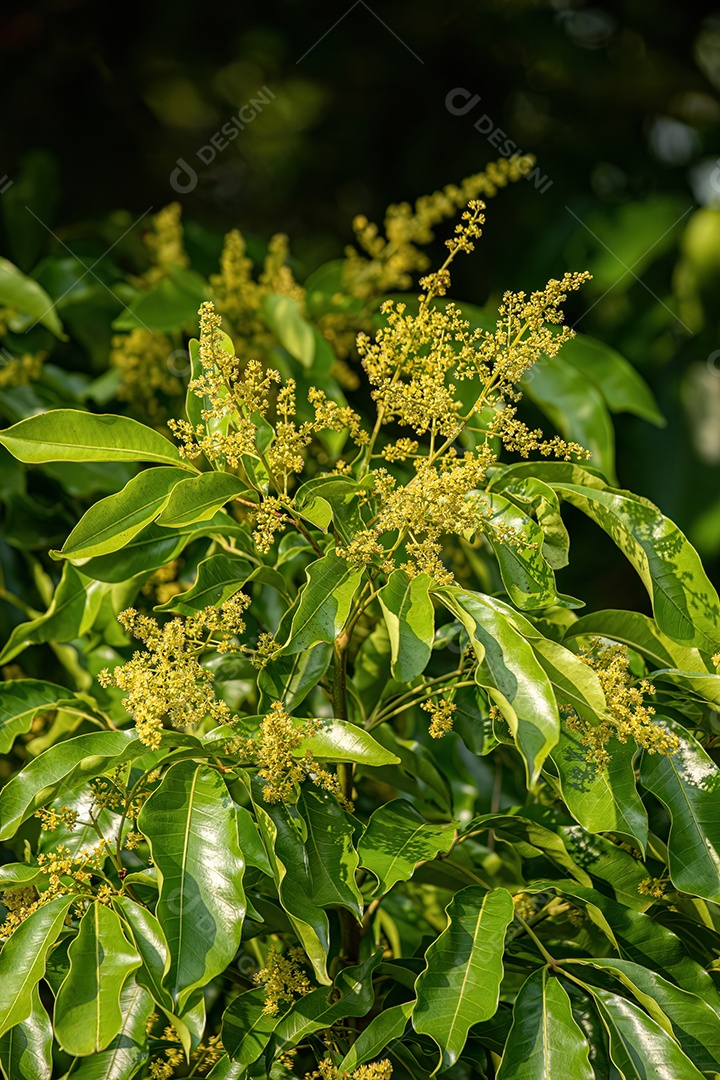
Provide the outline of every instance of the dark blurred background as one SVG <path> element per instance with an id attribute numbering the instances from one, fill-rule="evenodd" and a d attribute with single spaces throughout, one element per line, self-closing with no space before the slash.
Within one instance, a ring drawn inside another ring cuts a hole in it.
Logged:
<path id="1" fill-rule="evenodd" d="M 300 279 L 351 240 L 350 219 L 360 211 L 377 220 L 390 202 L 411 199 L 478 170 L 498 155 L 506 138 L 537 157 L 537 179 L 518 183 L 491 202 L 483 245 L 459 268 L 454 291 L 463 299 L 483 304 L 506 288 L 537 288 L 567 269 L 590 268 L 595 278 L 569 312 L 578 329 L 607 341 L 631 361 L 651 384 L 669 424 L 662 430 L 627 416 L 617 416 L 619 482 L 657 502 L 697 544 L 716 582 L 720 577 L 720 309 L 720 6 L 636 0 L 482 0 L 478 2 L 308 5 L 297 1 L 250 6 L 161 0 L 119 6 L 79 0 L 16 4 L 4 0 L 0 20 L 3 108 L 0 136 L 0 175 L 14 182 L 1 196 L 0 251 L 29 272 L 52 240 L 43 226 L 15 237 L 13 221 L 27 197 L 41 198 L 47 224 L 64 240 L 81 224 L 123 208 L 133 220 L 178 198 L 185 219 L 219 235 L 235 226 L 262 239 L 279 230 L 289 233 Z M 648 606 L 635 577 L 596 528 L 577 521 L 581 536 L 559 585 L 599 606 Z M 170 179 L 182 159 L 197 174 L 196 181 Z M 231 120 L 239 113 L 249 120 L 240 132 Z"/>

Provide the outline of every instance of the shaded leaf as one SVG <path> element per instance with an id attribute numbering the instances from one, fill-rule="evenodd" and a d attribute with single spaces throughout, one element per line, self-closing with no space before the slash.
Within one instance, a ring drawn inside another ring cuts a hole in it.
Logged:
<path id="1" fill-rule="evenodd" d="M 506 930 L 513 918 L 513 904 L 511 894 L 504 889 L 486 890 L 472 886 L 457 892 L 447 909 L 449 925 L 426 952 L 427 966 L 416 982 L 417 1003 L 412 1017 L 415 1030 L 432 1038 L 440 1049 L 442 1068 L 449 1068 L 459 1059 L 471 1025 L 490 1018 L 496 1012 L 503 973 L 502 960 Z"/>
<path id="2" fill-rule="evenodd" d="M 33 990 L 30 1016 L 19 1024 L 5 1032 L 0 1039 L 0 1066 L 8 1080 L 50 1080 L 52 1073 L 52 1049 L 53 1037 L 51 1021 L 43 1006 L 36 986 Z"/>
<path id="3" fill-rule="evenodd" d="M 80 922 L 79 930 L 68 950 L 70 969 L 59 990 L 55 1005 L 54 1030 L 59 1044 L 70 1054 L 81 1056 L 96 1053 L 105 1049 L 121 1028 L 123 1018 L 120 1002 L 120 993 L 129 976 L 140 964 L 140 958 L 123 933 L 119 918 L 115 911 L 97 900 L 88 907 Z"/>
<path id="4" fill-rule="evenodd" d="M 166 938 L 170 959 L 162 983 L 168 989 L 180 1015 L 194 988 L 204 985 L 223 970 L 236 952 L 240 939 L 245 903 L 242 881 L 244 865 L 238 842 L 236 820 L 233 803 L 219 774 L 205 765 L 188 761 L 175 764 L 166 773 L 160 785 L 145 803 L 138 819 L 138 827 L 148 839 L 158 873 L 159 895 L 156 914 Z"/>
<path id="5" fill-rule="evenodd" d="M 307 581 L 300 594 L 300 600 L 291 625 L 290 635 L 281 652 L 287 655 L 303 651 L 320 642 L 333 642 L 341 634 L 349 614 L 351 604 L 363 573 L 363 569 L 357 569 L 332 552 L 310 565 L 306 571 Z"/>
<path id="6" fill-rule="evenodd" d="M 581 1029 L 574 1019 L 568 994 L 557 979 L 551 976 L 546 967 L 533 973 L 523 985 L 516 999 L 513 1012 L 513 1021 L 498 1073 L 498 1080 L 548 1080 L 555 1077 L 576 1080 L 593 1080 L 594 1074 L 590 1064 L 588 1044 Z"/>
<path id="7" fill-rule="evenodd" d="M 353 913 L 360 922 L 363 914 L 363 899 L 354 877 L 360 860 L 353 844 L 354 830 L 346 814 L 340 807 L 335 798 L 326 792 L 305 787 L 301 792 L 297 807 L 305 822 L 307 832 L 305 843 L 315 903 L 320 907 L 337 906 L 345 908 Z"/>
<path id="8" fill-rule="evenodd" d="M 455 824 L 433 824 L 425 820 L 407 800 L 397 799 L 374 811 L 358 844 L 358 851 L 363 867 L 371 871 L 379 879 L 375 893 L 382 895 L 390 890 L 396 882 L 410 880 L 418 863 L 434 859 L 439 852 L 448 853 L 455 838 Z"/>
<path id="9" fill-rule="evenodd" d="M 62 896 L 51 900 L 36 910 L 21 923 L 6 941 L 0 953 L 0 984 L 4 990 L 0 1002 L 0 1036 L 29 1018 L 33 1009 L 33 996 L 38 983 L 45 973 L 48 952 L 61 932 L 67 912 L 76 898 L 72 896 Z"/>
<path id="10" fill-rule="evenodd" d="M 120 1007 L 122 1014 L 121 1028 L 106 1049 L 83 1059 L 72 1071 L 72 1080 L 131 1080 L 149 1058 L 146 1030 L 147 1022 L 153 1011 L 152 997 L 131 977 L 126 983 L 120 995 Z"/>
<path id="11" fill-rule="evenodd" d="M 108 414 L 94 414 L 68 409 L 54 409 L 45 413 L 31 416 L 0 432 L 0 442 L 19 460 L 29 463 L 38 463 L 52 461 L 145 461 L 174 465 L 194 471 L 194 467 L 183 461 L 175 445 L 159 433 L 131 418 Z"/>

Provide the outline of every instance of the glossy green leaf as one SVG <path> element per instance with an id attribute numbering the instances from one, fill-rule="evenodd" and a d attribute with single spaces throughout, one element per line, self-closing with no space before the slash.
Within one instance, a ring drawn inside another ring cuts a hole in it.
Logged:
<path id="1" fill-rule="evenodd" d="M 157 282 L 137 292 L 113 323 L 113 328 L 119 330 L 145 329 L 155 333 L 176 332 L 178 327 L 195 319 L 200 305 L 207 295 L 207 285 L 201 276 L 191 269 L 171 265 Z"/>
<path id="2" fill-rule="evenodd" d="M 270 864 L 281 904 L 307 954 L 319 982 L 329 986 L 330 980 L 327 973 L 327 958 L 329 947 L 329 924 L 326 912 L 315 903 L 312 878 L 305 846 L 296 822 L 288 806 L 281 804 L 268 804 L 261 801 L 259 783 L 254 789 L 254 802 L 257 822 Z"/>
<path id="3" fill-rule="evenodd" d="M 582 1031 L 574 1019 L 568 994 L 557 978 L 551 976 L 547 967 L 533 973 L 522 986 L 514 1004 L 512 1025 L 498 1073 L 498 1080 L 549 1080 L 556 1077 L 568 1080 L 593 1080 L 594 1074 L 589 1058 L 589 1048 Z"/>
<path id="4" fill-rule="evenodd" d="M 130 480 L 121 491 L 97 502 L 89 509 L 72 531 L 59 553 L 62 557 L 77 561 L 116 551 L 123 547 L 157 516 L 167 502 L 171 493 L 186 474 L 182 469 L 171 467 L 160 467 L 144 470 Z"/>
<path id="5" fill-rule="evenodd" d="M 405 570 L 399 569 L 391 573 L 385 586 L 379 590 L 378 597 L 388 631 L 391 649 L 391 668 L 393 677 L 402 682 L 410 682 L 424 671 L 430 658 L 434 636 L 434 608 L 428 592 L 433 581 L 426 573 L 410 577 Z"/>
<path id="6" fill-rule="evenodd" d="M 652 600 L 654 615 L 660 629 L 679 644 L 714 651 L 720 640 L 720 605 L 716 591 L 708 579 L 696 552 L 679 529 L 650 502 L 622 491 L 600 490 L 562 483 L 553 485 L 565 499 L 582 510 L 607 532 L 637 571 Z"/>
<path id="7" fill-rule="evenodd" d="M 676 888 L 715 902 L 720 901 L 720 816 L 717 808 L 720 789 L 720 771 L 706 752 L 687 730 L 665 717 L 655 716 L 654 722 L 676 734 L 680 740 L 680 747 L 671 755 L 643 754 L 640 775 L 641 783 L 665 805 L 671 819 L 668 849 L 670 877 Z"/>
<path id="8" fill-rule="evenodd" d="M 84 734 L 52 746 L 13 777 L 0 792 L 0 839 L 7 839 L 12 836 L 21 823 L 33 814 L 36 809 L 50 802 L 60 794 L 71 791 L 81 783 L 99 775 L 113 765 L 118 765 L 147 753 L 147 748 L 141 744 L 132 731 L 107 731 Z"/>
<path id="9" fill-rule="evenodd" d="M 122 921 L 126 934 L 133 944 L 140 958 L 141 964 L 135 975 L 135 981 L 152 995 L 153 1000 L 165 1010 L 173 1012 L 174 1002 L 169 992 L 163 984 L 163 979 L 168 962 L 168 946 L 161 926 L 154 913 L 125 894 L 113 898 L 113 903 Z"/>
<path id="10" fill-rule="evenodd" d="M 473 886 L 457 892 L 447 909 L 449 924 L 426 952 L 427 966 L 416 982 L 417 1003 L 413 1015 L 413 1026 L 418 1033 L 429 1035 L 440 1049 L 442 1068 L 449 1068 L 459 1059 L 472 1025 L 493 1016 L 497 1008 L 503 969 L 502 961 L 506 929 L 513 918 L 513 906 L 511 894 L 502 888 L 489 891 Z"/>
<path id="11" fill-rule="evenodd" d="M 56 998 L 54 1025 L 55 1035 L 62 1048 L 72 1055 L 88 1055 L 104 1050 L 121 1029 L 123 1019 L 119 995 L 129 975 L 140 965 L 140 957 L 123 933 L 119 916 L 109 907 L 96 900 L 89 907 L 81 919 L 78 932 L 69 949 L 70 968 Z"/>
<path id="12" fill-rule="evenodd" d="M 487 503 L 488 513 L 480 516 L 481 527 L 490 542 L 497 557 L 504 586 L 512 602 L 522 610 L 532 611 L 548 607 L 558 602 L 554 574 L 542 551 L 544 539 L 540 525 L 502 495 L 488 492 L 482 498 Z M 505 541 L 506 529 L 512 533 L 512 542 Z"/>
<path id="13" fill-rule="evenodd" d="M 525 760 L 529 785 L 534 786 L 547 755 L 558 741 L 560 722 L 556 701 L 547 675 L 537 660 L 530 645 L 499 611 L 480 594 L 449 586 L 435 590 L 434 594 L 466 628 L 481 666 L 476 677 L 480 685 L 486 685 L 487 677 L 493 699 L 503 714 Z M 492 695 L 492 689 L 500 692 Z"/>
<path id="14" fill-rule="evenodd" d="M 349 615 L 350 607 L 363 573 L 332 552 L 310 565 L 306 572 L 307 582 L 300 594 L 300 600 L 291 625 L 290 635 L 282 650 L 283 654 L 288 655 L 303 651 L 320 642 L 334 642 L 341 633 Z"/>
<path id="15" fill-rule="evenodd" d="M 676 1042 L 649 1016 L 629 1000 L 598 988 L 592 988 L 591 992 L 609 1037 L 610 1053 L 613 1061 L 626 1080 L 701 1080 L 702 1074 L 682 1051 Z"/>
<path id="16" fill-rule="evenodd" d="M 320 761 L 347 762 L 377 767 L 397 763 L 399 759 L 393 752 L 387 749 L 372 735 L 359 726 L 343 720 L 318 718 L 315 722 L 319 725 L 312 735 L 307 737 L 293 753 L 297 756 L 302 756 L 309 749 L 315 758 Z"/>
<path id="17" fill-rule="evenodd" d="M 620 610 L 605 610 L 582 616 L 565 631 L 565 639 L 586 635 L 606 637 L 629 646 L 641 654 L 655 668 L 675 668 L 691 671 L 704 672 L 708 670 L 698 649 L 681 645 L 662 632 L 654 620 L 639 612 Z"/>
<path id="18" fill-rule="evenodd" d="M 286 655 L 281 654 L 271 658 L 258 675 L 258 687 L 261 692 L 260 708 L 269 708 L 273 701 L 281 701 L 290 712 L 302 703 L 311 691 L 322 679 L 330 664 L 333 650 L 331 643 L 321 642 L 306 650 Z"/>
<path id="19" fill-rule="evenodd" d="M 647 843 L 648 829 L 647 811 L 636 788 L 634 761 L 638 749 L 632 740 L 622 743 L 614 739 L 608 744 L 609 762 L 602 770 L 587 760 L 588 748 L 581 743 L 581 735 L 562 724 L 559 743 L 550 754 L 558 772 L 560 793 L 568 808 L 577 821 L 591 833 L 610 831 L 618 833 L 635 843 L 644 851 Z"/>
<path id="20" fill-rule="evenodd" d="M 602 394 L 584 374 L 564 360 L 564 349 L 559 354 L 532 367 L 522 380 L 523 392 L 545 413 L 565 439 L 577 442 L 592 454 L 592 461 L 613 483 L 615 478 L 615 443 L 613 426 Z"/>
<path id="21" fill-rule="evenodd" d="M 312 1034 L 348 1017 L 364 1017 L 374 1005 L 374 993 L 372 976 L 382 957 L 382 950 L 377 950 L 362 963 L 340 970 L 333 982 L 333 992 L 329 995 L 326 988 L 320 988 L 299 999 L 278 1023 L 272 1036 L 272 1050 L 274 1054 L 292 1047 L 305 1040 Z"/>
<path id="22" fill-rule="evenodd" d="M 148 1060 L 149 1052 L 145 1026 L 154 1009 L 152 997 L 131 977 L 125 984 L 120 994 L 120 1005 L 122 1020 L 120 1029 L 106 1049 L 81 1060 L 71 1073 L 72 1080 L 131 1080 Z"/>
<path id="23" fill-rule="evenodd" d="M 576 334 L 563 345 L 561 354 L 564 361 L 574 367 L 599 390 L 611 411 L 631 413 L 659 427 L 665 426 L 665 420 L 649 387 L 635 368 L 619 353 L 604 342 L 582 334 Z"/>
<path id="24" fill-rule="evenodd" d="M 678 987 L 648 968 L 623 959 L 611 958 L 594 958 L 574 961 L 574 972 L 582 974 L 583 969 L 590 967 L 609 973 L 636 997 L 638 1001 L 659 1025 L 677 1040 L 688 1057 L 703 1072 L 720 1072 L 720 1017 L 700 998 Z"/>
<path id="25" fill-rule="evenodd" d="M 50 1080 L 52 1073 L 52 1051 L 53 1035 L 51 1021 L 42 1003 L 36 986 L 32 993 L 32 1003 L 30 1015 L 24 1021 L 5 1032 L 0 1038 L 0 1066 L 7 1080 Z"/>
<path id="26" fill-rule="evenodd" d="M 87 631 L 94 621 L 106 590 L 102 584 L 91 582 L 72 565 L 66 564 L 50 605 L 43 614 L 14 628 L 0 654 L 0 663 L 7 663 L 30 645 L 48 642 L 69 642 Z"/>
<path id="27" fill-rule="evenodd" d="M 195 477 L 188 478 L 174 488 L 158 519 L 158 524 L 164 527 L 181 527 L 212 518 L 216 511 L 232 499 L 242 496 L 247 500 L 251 493 L 247 486 L 232 474 L 220 472 L 207 472 Z"/>
<path id="28" fill-rule="evenodd" d="M 76 898 L 72 896 L 62 896 L 51 900 L 36 910 L 23 921 L 6 941 L 0 953 L 0 983 L 2 990 L 0 1001 L 0 1036 L 24 1021 L 31 1015 L 33 1008 L 33 997 L 38 983 L 45 973 L 48 952 L 61 932 L 66 914 Z"/>
<path id="29" fill-rule="evenodd" d="M 195 472 L 193 467 L 184 462 L 174 444 L 154 430 L 130 418 L 109 414 L 94 414 L 68 409 L 54 409 L 48 412 L 27 418 L 0 433 L 0 442 L 19 460 L 30 463 L 54 461 L 144 461 L 178 466 Z"/>
<path id="30" fill-rule="evenodd" d="M 415 1006 L 415 1000 L 386 1008 L 373 1018 L 360 1034 L 338 1066 L 341 1071 L 350 1072 L 362 1064 L 387 1055 L 387 1051 L 391 1048 L 393 1041 L 402 1036 Z"/>
<path id="31" fill-rule="evenodd" d="M 199 563 L 196 578 L 190 589 L 173 597 L 165 603 L 157 606 L 156 611 L 170 611 L 185 615 L 192 615 L 210 606 L 219 606 L 238 591 L 252 573 L 252 565 L 243 558 L 220 553 L 213 555 Z"/>
<path id="32" fill-rule="evenodd" d="M 550 567 L 555 570 L 568 565 L 570 538 L 561 515 L 559 499 L 556 492 L 547 484 L 533 476 L 515 477 L 511 474 L 506 477 L 501 475 L 492 485 L 493 491 L 501 491 L 509 498 L 525 507 L 527 513 L 533 512 L 543 534 L 542 543 L 542 552 Z"/>
<path id="33" fill-rule="evenodd" d="M 269 1014 L 265 1011 L 266 991 L 261 987 L 242 993 L 235 997 L 223 1014 L 222 1027 L 222 1045 L 235 1063 L 245 1069 L 256 1061 L 263 1053 L 283 1013 Z"/>
<path id="34" fill-rule="evenodd" d="M 244 864 L 238 842 L 236 821 L 233 804 L 224 783 L 216 771 L 196 762 L 187 761 L 174 764 L 144 805 L 137 824 L 148 840 L 158 872 L 159 894 L 156 914 L 166 938 L 170 958 L 163 980 L 180 1015 L 194 989 L 206 983 L 225 968 L 238 948 L 245 909 L 245 901 L 242 883 Z"/>
<path id="35" fill-rule="evenodd" d="M 448 853 L 455 838 L 455 824 L 434 824 L 426 821 L 407 800 L 397 799 L 374 810 L 358 845 L 358 850 L 363 867 L 371 871 L 379 881 L 375 890 L 378 895 L 386 894 L 396 882 L 410 880 L 418 863 L 432 860 L 440 853 Z"/>
<path id="36" fill-rule="evenodd" d="M 649 876 L 644 865 L 622 847 L 601 835 L 591 835 L 578 825 L 561 825 L 558 830 L 568 853 L 578 866 L 595 881 L 600 882 L 599 886 L 628 908 L 644 909 L 649 906 L 649 898 L 642 894 L 639 887 Z"/>
<path id="37" fill-rule="evenodd" d="M 320 907 L 342 907 L 352 912 L 360 922 L 363 914 L 363 899 L 355 879 L 359 858 L 353 842 L 354 831 L 346 813 L 341 808 L 335 798 L 325 791 L 305 787 L 301 792 L 298 804 L 298 809 L 305 823 L 306 829 L 305 846 L 315 902 Z"/>
<path id="38" fill-rule="evenodd" d="M 0 686 L 0 754 L 6 754 L 17 736 L 30 730 L 34 717 L 41 712 L 76 705 L 88 710 L 87 705 L 75 698 L 69 689 L 56 684 L 35 679 L 18 679 L 4 681 Z"/>
<path id="39" fill-rule="evenodd" d="M 39 323 L 47 328 L 58 338 L 65 340 L 61 321 L 57 313 L 55 303 L 46 292 L 36 281 L 22 273 L 15 265 L 5 258 L 0 258 L 0 304 L 29 317 L 32 325 Z M 23 330 L 29 329 L 26 325 Z"/>

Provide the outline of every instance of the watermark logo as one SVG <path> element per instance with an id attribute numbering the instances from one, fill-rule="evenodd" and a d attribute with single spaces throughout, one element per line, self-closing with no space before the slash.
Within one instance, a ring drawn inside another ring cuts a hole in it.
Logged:
<path id="1" fill-rule="evenodd" d="M 488 143 L 499 152 L 501 157 L 506 158 L 524 154 L 517 144 L 488 114 L 484 113 L 473 125 L 476 130 L 487 139 Z M 461 87 L 457 87 L 448 92 L 445 99 L 445 106 L 451 114 L 457 116 L 465 116 L 474 110 L 481 100 L 481 96 Z M 539 167 L 528 168 L 525 179 L 532 180 L 536 189 L 544 194 L 552 185 L 553 181 L 541 173 Z"/>
<path id="2" fill-rule="evenodd" d="M 0 177 L 0 194 L 3 194 L 9 189 L 13 182 L 7 175 Z"/>
<path id="3" fill-rule="evenodd" d="M 210 137 L 209 141 L 195 152 L 195 156 L 203 166 L 209 166 L 263 110 L 276 96 L 267 86 L 263 86 L 249 101 L 216 132 Z M 176 167 L 169 176 L 170 187 L 180 194 L 187 194 L 194 191 L 198 183 L 198 172 L 194 166 L 181 156 L 176 162 Z"/>

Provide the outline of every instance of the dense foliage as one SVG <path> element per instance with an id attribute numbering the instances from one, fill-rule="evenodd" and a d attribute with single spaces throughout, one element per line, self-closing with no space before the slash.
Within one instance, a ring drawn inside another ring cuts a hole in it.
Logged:
<path id="1" fill-rule="evenodd" d="M 449 300 L 450 271 L 481 235 L 485 199 L 533 167 L 519 157 L 410 205 L 390 207 L 383 228 L 355 220 L 356 248 L 297 284 L 284 237 L 274 237 L 256 269 L 239 232 L 227 235 L 219 267 L 203 274 L 191 265 L 176 205 L 156 216 L 130 274 L 104 262 L 93 283 L 72 260 L 52 259 L 32 278 L 0 262 L 0 304 L 8 358 L 0 389 L 3 499 L 2 612 L 9 628 L 1 654 L 0 745 L 8 757 L 0 801 L 2 925 L 0 1065 L 10 1080 L 149 1076 L 421 1078 L 695 1078 L 720 1073 L 720 1000 L 714 979 L 719 957 L 720 847 L 716 757 L 720 605 L 696 552 L 679 529 L 647 500 L 616 487 L 612 411 L 663 422 L 648 388 L 618 352 L 563 327 L 563 308 L 588 275 L 571 272 L 530 294 L 506 293 L 495 311 Z M 591 611 L 556 587 L 570 554 L 563 505 L 579 510 L 609 536 L 640 576 L 654 612 Z M 443 265 L 430 273 L 422 248 L 460 210 Z M 101 290 L 122 298 L 107 369 Z M 540 411 L 557 431 L 546 438 L 531 416 Z"/>

